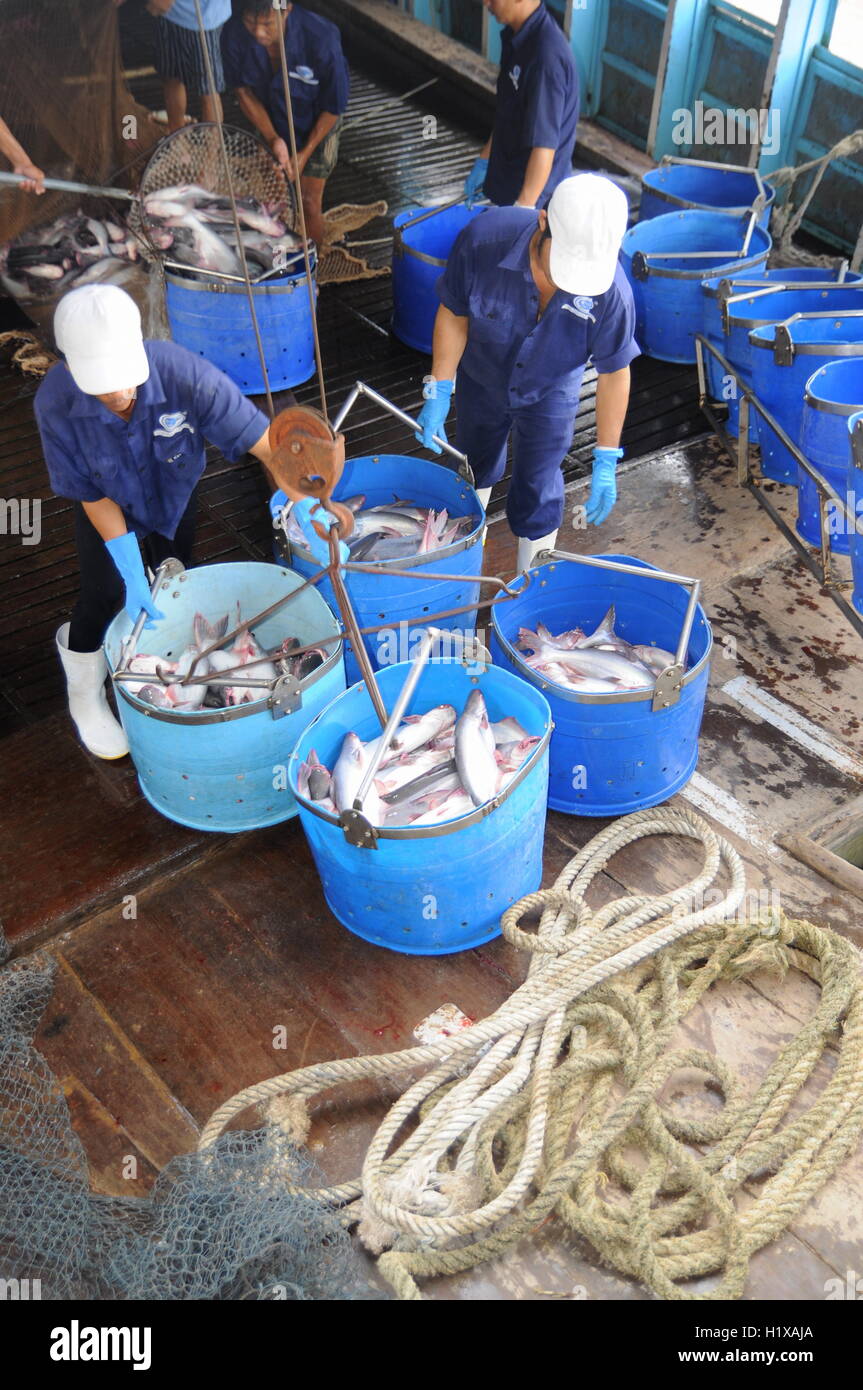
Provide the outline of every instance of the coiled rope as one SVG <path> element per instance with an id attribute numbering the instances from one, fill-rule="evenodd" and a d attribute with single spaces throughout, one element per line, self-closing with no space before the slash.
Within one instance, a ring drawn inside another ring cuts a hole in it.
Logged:
<path id="1" fill-rule="evenodd" d="M 604 1263 L 642 1282 L 664 1299 L 740 1297 L 752 1253 L 783 1230 L 857 1143 L 863 1124 L 863 1016 L 857 951 L 838 935 L 772 912 L 759 921 L 736 921 L 745 890 L 743 865 L 735 850 L 691 811 L 663 807 L 622 818 L 601 832 L 570 861 L 551 888 L 528 896 L 503 914 L 505 938 L 532 956 L 526 980 L 494 1014 L 442 1043 L 310 1066 L 251 1086 L 220 1106 L 204 1129 L 199 1148 L 206 1149 L 247 1106 L 263 1103 L 265 1116 L 301 1142 L 308 1132 L 307 1100 L 337 1084 L 430 1067 L 393 1105 L 369 1146 L 359 1180 L 308 1192 L 316 1200 L 339 1209 L 379 1258 L 379 1269 L 401 1299 L 420 1299 L 417 1279 L 460 1272 L 496 1256 L 538 1228 L 552 1213 L 570 1232 L 587 1240 Z M 715 981 L 793 965 L 821 985 L 821 999 L 813 1016 L 781 1052 L 751 1098 L 721 1059 L 701 1049 L 670 1046 L 677 1027 Z M 665 895 L 626 895 L 594 911 L 584 898 L 610 859 L 624 847 L 651 835 L 681 836 L 701 843 L 705 862 L 694 879 Z M 665 1109 L 659 1094 L 673 1073 L 694 1068 L 706 1074 L 724 1101 L 722 1110 L 695 1121 Z M 805 1112 L 786 1119 L 828 1046 L 836 1048 L 835 1067 Z M 708 1274 L 720 1276 L 710 1291 L 694 1293 L 679 1282 Z M 535 930 L 520 925 L 525 915 L 541 912 Z M 724 873 L 728 886 L 718 902 L 717 883 Z M 747 1205 L 734 1201 L 747 1183 Z"/>
<path id="2" fill-rule="evenodd" d="M 774 253 L 781 261 L 796 260 L 808 264 L 827 267 L 835 265 L 835 257 L 820 256 L 803 250 L 794 244 L 793 239 L 817 190 L 828 167 L 836 159 L 849 158 L 863 149 L 863 130 L 856 130 L 838 142 L 825 155 L 797 166 L 788 166 L 769 174 L 770 181 L 777 190 L 790 186 L 802 175 L 816 169 L 804 196 L 795 210 L 790 196 L 783 207 L 774 207 L 771 228 L 774 240 Z M 863 230 L 862 228 L 850 262 L 851 270 L 859 270 L 863 255 Z"/>

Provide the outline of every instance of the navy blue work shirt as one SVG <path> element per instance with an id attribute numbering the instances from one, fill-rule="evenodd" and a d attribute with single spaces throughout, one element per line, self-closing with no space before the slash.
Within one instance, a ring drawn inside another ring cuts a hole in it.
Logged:
<path id="1" fill-rule="evenodd" d="M 340 33 L 335 24 L 294 4 L 285 26 L 285 42 L 289 73 L 289 84 L 298 150 L 301 148 L 321 113 L 342 114 L 347 107 L 349 96 L 349 70 L 342 52 Z M 234 16 L 226 23 L 221 36 L 222 57 L 227 86 L 249 88 L 266 109 L 278 134 L 289 143 L 289 128 L 280 63 L 274 68 L 266 47 L 255 40 L 238 17 Z"/>
<path id="2" fill-rule="evenodd" d="M 509 26 L 503 28 L 492 145 L 484 187 L 485 196 L 498 205 L 511 205 L 519 197 L 532 148 L 539 147 L 555 149 L 551 173 L 536 206 L 544 206 L 559 181 L 572 174 L 572 158 L 579 112 L 579 86 L 577 69 L 570 43 L 543 3 L 515 33 Z"/>
<path id="3" fill-rule="evenodd" d="M 577 403 L 584 367 L 591 360 L 598 373 L 611 373 L 628 365 L 640 352 L 635 339 L 635 309 L 631 288 L 619 262 L 609 291 L 597 297 L 575 296 L 557 289 L 538 322 L 539 294 L 530 266 L 530 240 L 537 227 L 537 212 L 520 208 L 492 208 L 473 219 L 459 235 L 436 287 L 440 300 L 452 313 L 469 318 L 467 345 L 460 364 L 471 378 L 496 392 L 511 409 L 540 402 Z"/>
<path id="4" fill-rule="evenodd" d="M 58 496 L 89 503 L 108 497 L 122 508 L 128 527 L 141 536 L 155 532 L 172 539 L 197 482 L 205 468 L 205 440 L 214 444 L 232 461 L 239 459 L 267 431 L 269 419 L 219 370 L 199 356 L 169 341 L 144 341 L 151 374 L 138 388 L 136 402 L 128 422 L 107 409 L 96 397 L 81 392 L 63 361 L 52 367 L 36 393 L 34 407 L 52 488 Z"/>

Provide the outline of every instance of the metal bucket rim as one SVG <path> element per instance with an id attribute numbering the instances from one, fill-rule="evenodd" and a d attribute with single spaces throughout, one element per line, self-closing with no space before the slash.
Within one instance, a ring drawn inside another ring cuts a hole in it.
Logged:
<path id="1" fill-rule="evenodd" d="M 651 265 L 650 270 L 650 276 L 658 278 L 683 279 L 693 282 L 699 281 L 705 278 L 712 278 L 714 276 L 704 277 L 703 270 L 699 269 L 692 271 L 663 269 L 658 267 L 654 269 Z M 728 262 L 710 269 L 717 274 L 721 274 L 726 270 L 732 270 L 735 266 L 742 265 L 749 266 L 759 264 L 767 259 L 771 248 L 767 248 L 753 257 L 748 255 L 744 260 Z M 723 279 L 729 277 L 723 275 Z"/>
<path id="2" fill-rule="evenodd" d="M 223 279 L 214 280 L 189 279 L 165 267 L 164 274 L 166 282 L 191 291 L 247 294 L 247 287 L 243 279 L 236 282 Z M 263 291 L 285 294 L 294 292 L 309 281 L 304 268 L 299 274 L 278 279 L 255 282 L 251 284 L 253 291 Z M 312 266 L 312 277 L 314 281 L 316 266 Z M 209 272 L 198 272 L 203 276 Z"/>
<path id="3" fill-rule="evenodd" d="M 731 215 L 742 216 L 753 211 L 754 204 L 758 196 L 756 192 L 752 204 L 728 207 L 724 205 L 696 202 L 671 193 L 664 189 L 653 184 L 647 183 L 648 174 L 658 172 L 654 170 L 642 176 L 642 186 L 647 188 L 652 196 L 683 210 L 710 211 L 717 211 Z M 770 196 L 765 203 L 763 211 L 769 209 L 775 199 L 775 190 L 771 190 Z"/>
<path id="4" fill-rule="evenodd" d="M 267 711 L 270 707 L 273 691 L 269 689 L 253 701 L 232 708 L 206 709 L 178 712 L 150 705 L 126 689 L 123 681 L 113 681 L 114 689 L 120 692 L 128 704 L 149 718 L 154 718 L 161 722 L 186 725 L 202 725 L 229 722 Z M 325 661 L 300 683 L 300 692 L 307 690 L 337 665 L 342 656 L 343 638 L 339 637 L 338 641 L 331 644 L 330 654 Z"/>
<path id="5" fill-rule="evenodd" d="M 548 748 L 554 726 L 552 712 L 548 706 L 546 727 L 538 743 L 504 790 L 491 800 L 463 815 L 434 826 L 416 827 L 407 826 L 390 828 L 374 827 L 378 838 L 399 841 L 437 838 L 477 824 L 503 805 L 533 769 Z M 297 763 L 299 756 L 295 747 L 287 761 L 290 788 L 297 802 L 320 819 L 341 830 L 342 826 L 338 817 L 319 808 L 315 803 L 304 798 L 291 783 L 291 770 Z M 430 666 L 450 666 L 457 664 L 466 667 L 477 663 L 469 661 L 454 662 L 448 659 L 434 658 L 429 661 Z M 305 733 L 329 712 L 330 704 L 306 727 Z M 485 671 L 506 675 L 500 668 L 490 665 Z M 367 689 L 365 682 L 361 681 L 349 690 Z M 342 692 L 331 704 L 339 700 L 346 692 Z"/>
<path id="6" fill-rule="evenodd" d="M 518 669 L 521 676 L 543 692 L 550 691 L 554 696 L 576 704 L 599 705 L 652 701 L 655 689 L 655 683 L 646 690 L 639 691 L 580 693 L 541 679 L 504 635 L 498 625 L 496 607 L 491 610 L 492 627 L 507 656 Z M 703 606 L 700 602 L 696 605 L 696 621 L 699 611 L 703 623 L 707 629 L 708 641 L 703 655 L 696 664 L 685 673 L 680 683 L 680 688 L 694 681 L 710 659 L 714 642 L 712 628 Z M 550 566 L 556 569 L 557 561 L 545 561 L 540 567 Z M 647 570 L 657 568 L 646 562 L 642 562 Z"/>
<path id="7" fill-rule="evenodd" d="M 783 322 L 775 318 L 760 319 L 756 320 L 748 317 L 744 317 L 728 308 L 727 313 L 728 324 L 741 327 L 747 324 L 749 333 L 756 329 Z M 777 293 L 784 293 L 789 292 L 781 289 Z M 841 288 L 841 286 L 834 285 L 829 288 Z M 861 303 L 863 303 L 863 294 L 861 294 Z M 826 288 L 819 285 L 817 288 Z"/>
<path id="8" fill-rule="evenodd" d="M 804 392 L 804 404 L 809 407 L 820 412 L 850 418 L 863 410 L 863 403 L 845 406 L 837 402 L 827 400 L 809 393 L 808 384 Z"/>
<path id="9" fill-rule="evenodd" d="M 401 229 L 397 228 L 394 232 L 393 246 L 394 254 L 400 256 L 407 255 L 438 268 L 444 268 L 447 264 L 447 258 L 432 257 L 427 253 L 416 250 L 405 242 L 401 234 Z"/>

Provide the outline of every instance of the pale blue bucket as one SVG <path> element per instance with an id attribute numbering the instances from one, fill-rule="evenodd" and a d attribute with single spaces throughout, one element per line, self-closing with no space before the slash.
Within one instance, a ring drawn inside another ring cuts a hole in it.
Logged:
<path id="1" fill-rule="evenodd" d="M 492 721 L 513 715 L 530 735 L 541 738 L 514 782 L 489 809 L 432 827 L 382 830 L 375 849 L 350 844 L 336 818 L 297 796 L 301 823 L 312 851 L 330 910 L 343 925 L 368 942 L 411 955 L 443 955 L 480 946 L 500 934 L 500 917 L 510 905 L 541 886 L 551 723 L 549 704 L 538 690 L 503 670 L 434 659 L 423 670 L 406 713 L 422 712 L 446 702 L 461 712 L 472 689 L 481 689 Z M 354 730 L 365 742 L 381 732 L 364 682 L 335 698 L 302 733 L 290 760 L 289 781 L 296 795 L 298 767 L 312 749 L 332 769 L 346 734 Z M 381 669 L 377 677 L 384 703 L 391 710 L 412 666 L 406 663 Z"/>
<path id="2" fill-rule="evenodd" d="M 863 359 L 846 358 L 827 363 L 811 376 L 805 386 L 801 448 L 804 457 L 844 500 L 848 500 L 849 450 L 848 433 L 850 417 L 863 410 Z M 799 469 L 797 532 L 809 545 L 818 546 L 820 537 L 818 489 L 803 469 Z M 847 519 L 831 501 L 827 503 L 827 523 L 831 549 L 838 554 L 850 555 L 850 529 Z M 852 494 L 851 503 L 863 516 L 863 496 Z"/>
<path id="3" fill-rule="evenodd" d="M 176 822 L 195 829 L 233 832 L 280 823 L 296 815 L 296 804 L 287 780 L 287 761 L 301 731 L 345 685 L 341 641 L 327 646 L 331 657 L 301 685 L 299 708 L 275 718 L 266 693 L 258 701 L 227 709 L 203 709 L 184 714 L 153 707 L 115 683 L 118 708 L 142 792 L 157 811 Z M 209 565 L 188 570 L 163 583 L 155 602 L 166 617 L 142 632 L 136 650 L 175 658 L 191 639 L 194 614 L 199 611 L 212 622 L 228 611 L 230 627 L 235 624 L 238 600 L 244 621 L 302 585 L 299 577 L 274 564 L 245 562 Z M 263 648 L 273 650 L 287 636 L 297 635 L 303 645 L 337 634 L 340 629 L 330 608 L 311 586 L 253 629 Z M 112 671 L 120 660 L 122 640 L 131 632 L 131 621 L 123 609 L 111 624 L 105 639 L 106 656 Z"/>
<path id="4" fill-rule="evenodd" d="M 760 192 L 755 172 L 745 170 L 716 168 L 698 161 L 688 161 L 684 163 L 663 164 L 643 175 L 639 216 L 639 223 L 679 209 L 693 209 L 703 211 L 718 211 L 742 216 L 751 210 Z M 766 203 L 759 217 L 759 225 L 767 229 L 776 191 L 764 180 L 763 185 Z"/>

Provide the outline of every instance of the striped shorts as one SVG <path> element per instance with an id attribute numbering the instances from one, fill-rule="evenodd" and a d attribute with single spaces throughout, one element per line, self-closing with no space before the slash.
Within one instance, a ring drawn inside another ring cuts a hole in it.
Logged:
<path id="1" fill-rule="evenodd" d="M 201 47 L 199 31 L 183 28 L 163 16 L 156 20 L 156 69 L 161 78 L 174 78 L 180 80 L 191 94 L 198 95 L 208 92 L 209 86 Z M 216 90 L 221 93 L 225 87 L 220 40 L 223 24 L 205 31 Z"/>

